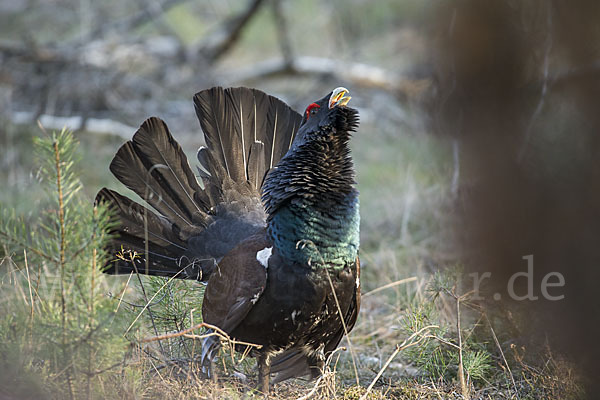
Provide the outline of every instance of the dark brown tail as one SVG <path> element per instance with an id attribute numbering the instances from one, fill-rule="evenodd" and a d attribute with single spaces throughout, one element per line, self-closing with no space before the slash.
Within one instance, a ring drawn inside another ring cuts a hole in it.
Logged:
<path id="1" fill-rule="evenodd" d="M 194 101 L 207 146 L 198 150 L 202 188 L 190 167 L 186 156 L 162 120 L 154 117 L 146 120 L 132 138 L 119 149 L 110 166 L 111 172 L 126 186 L 133 191 L 154 210 L 147 208 L 105 187 L 98 194 L 96 200 L 107 204 L 115 210 L 115 236 L 109 248 L 112 257 L 105 271 L 112 274 L 136 272 L 152 275 L 165 276 L 206 281 L 221 258 L 239 242 L 264 227 L 265 216 L 260 199 L 260 189 L 265 175 L 288 150 L 301 121 L 301 116 L 280 100 L 254 89 L 240 88 L 225 89 L 218 87 L 195 94 Z"/>

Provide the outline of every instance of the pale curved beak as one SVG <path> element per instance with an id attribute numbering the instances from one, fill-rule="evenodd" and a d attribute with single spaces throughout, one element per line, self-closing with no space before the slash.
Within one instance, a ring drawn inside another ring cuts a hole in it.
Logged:
<path id="1" fill-rule="evenodd" d="M 346 95 L 350 94 L 347 88 L 341 87 L 337 87 L 339 88 L 334 89 L 330 97 L 329 102 L 329 109 L 338 106 L 346 106 L 349 101 L 350 101 L 351 97 Z"/>

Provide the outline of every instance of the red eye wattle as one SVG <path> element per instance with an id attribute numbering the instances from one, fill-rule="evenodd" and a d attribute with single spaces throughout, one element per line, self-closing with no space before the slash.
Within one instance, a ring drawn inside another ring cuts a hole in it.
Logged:
<path id="1" fill-rule="evenodd" d="M 313 114 L 321 107 L 317 104 L 315 103 L 311 103 L 307 108 L 305 112 L 306 119 L 308 120 L 311 114 Z M 313 111 L 314 109 L 314 113 Z"/>

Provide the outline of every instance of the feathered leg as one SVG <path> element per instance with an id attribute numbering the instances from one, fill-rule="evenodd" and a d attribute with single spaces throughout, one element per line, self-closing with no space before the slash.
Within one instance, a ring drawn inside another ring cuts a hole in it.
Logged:
<path id="1" fill-rule="evenodd" d="M 265 352 L 261 352 L 257 359 L 258 367 L 258 375 L 257 390 L 258 390 L 265 394 L 269 393 L 269 386 L 270 364 L 270 359 L 269 355 Z"/>

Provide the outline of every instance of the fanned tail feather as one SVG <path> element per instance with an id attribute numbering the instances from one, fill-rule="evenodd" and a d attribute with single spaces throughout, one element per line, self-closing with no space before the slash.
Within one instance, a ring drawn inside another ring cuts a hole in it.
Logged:
<path id="1" fill-rule="evenodd" d="M 218 160 L 229 178 L 235 183 L 240 184 L 249 182 L 252 190 L 259 193 L 265 175 L 286 153 L 303 118 L 283 102 L 256 89 L 216 87 L 196 94 L 194 100 L 197 115 L 203 130 L 207 147 L 200 150 L 198 156 L 200 162 L 204 169 L 214 177 L 221 179 L 223 175 L 222 170 L 213 175 L 210 170 L 211 166 L 206 163 L 207 157 L 200 153 L 207 151 L 214 160 Z M 226 179 L 218 183 L 224 183 Z"/>
<path id="2" fill-rule="evenodd" d="M 175 277 L 187 279 L 205 280 L 203 275 L 209 276 L 214 268 L 214 263 L 209 260 L 195 260 L 185 257 L 186 243 L 177 236 L 175 227 L 166 219 L 114 191 L 104 188 L 97 195 L 96 202 L 108 204 L 112 208 L 118 221 L 117 227 L 113 232 L 116 236 L 109 247 L 113 256 L 104 272 L 111 274 L 119 274 L 135 272 L 149 275 Z"/>
<path id="3" fill-rule="evenodd" d="M 131 141 L 124 144 L 118 151 L 110 165 L 111 172 L 126 186 L 133 191 L 160 213 L 189 235 L 195 233 L 209 222 L 202 194 L 202 190 L 190 168 L 186 157 L 181 148 L 171 135 L 165 123 L 160 119 L 153 117 L 145 121 L 136 133 Z"/>
<path id="4" fill-rule="evenodd" d="M 118 222 L 114 231 L 115 237 L 109 247 L 113 257 L 105 271 L 112 274 L 135 272 L 189 279 L 207 280 L 220 259 L 241 240 L 264 227 L 265 216 L 260 197 L 260 189 L 266 174 L 288 150 L 301 122 L 301 116 L 279 100 L 256 89 L 215 87 L 195 94 L 194 103 L 206 143 L 198 152 L 200 184 L 189 165 L 187 158 L 163 121 L 154 117 L 145 121 L 132 138 L 119 149 L 110 166 L 110 170 L 121 182 L 144 200 L 153 210 L 145 207 L 109 189 L 101 189 L 96 201 L 108 203 L 115 211 Z"/>

